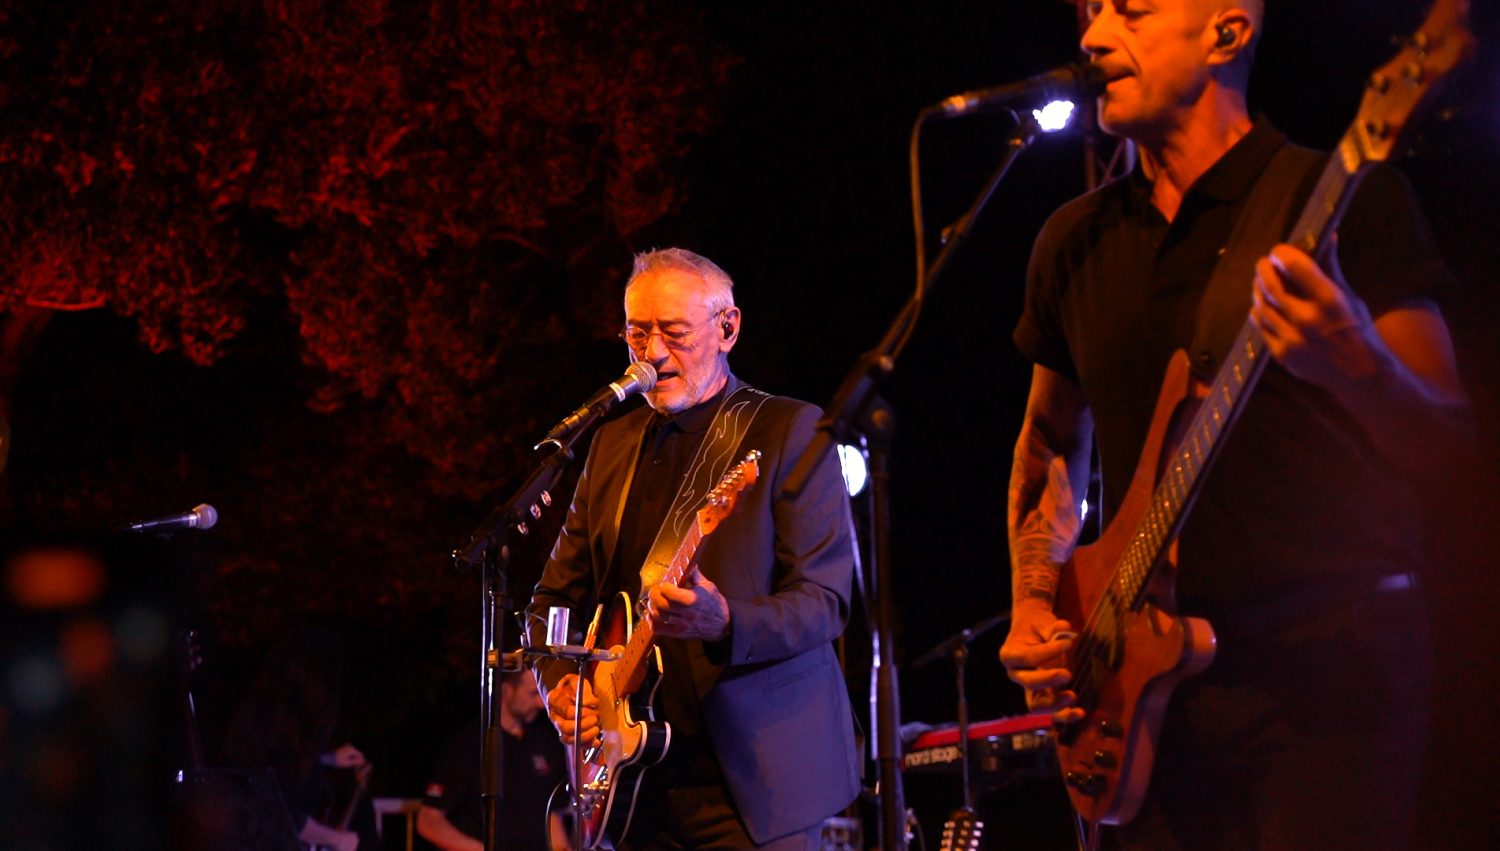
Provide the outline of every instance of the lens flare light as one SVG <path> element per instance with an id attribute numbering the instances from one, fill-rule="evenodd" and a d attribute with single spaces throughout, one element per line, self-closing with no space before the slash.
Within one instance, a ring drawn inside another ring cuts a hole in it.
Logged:
<path id="1" fill-rule="evenodd" d="M 1051 102 L 1042 108 L 1033 110 L 1033 114 L 1038 126 L 1042 131 L 1050 133 L 1062 130 L 1068 126 L 1075 108 L 1074 104 L 1069 101 L 1060 100 Z"/>
<path id="2" fill-rule="evenodd" d="M 846 488 L 851 498 L 856 496 L 865 489 L 868 479 L 868 463 L 864 452 L 858 447 L 846 444 L 840 444 L 837 448 Z"/>

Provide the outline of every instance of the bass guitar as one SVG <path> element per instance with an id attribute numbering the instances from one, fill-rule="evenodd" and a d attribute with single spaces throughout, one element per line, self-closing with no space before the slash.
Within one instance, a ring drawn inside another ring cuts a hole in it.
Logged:
<path id="1" fill-rule="evenodd" d="M 1211 626 L 1202 619 L 1178 617 L 1174 598 L 1175 542 L 1209 469 L 1269 361 L 1266 341 L 1248 319 L 1209 387 L 1192 379 L 1188 354 L 1179 350 L 1169 364 L 1140 460 L 1119 511 L 1096 543 L 1078 549 L 1063 570 L 1056 607 L 1059 617 L 1082 625 L 1068 659 L 1083 720 L 1060 729 L 1056 738 L 1059 763 L 1073 807 L 1088 823 L 1122 824 L 1134 817 L 1145 797 L 1162 716 L 1174 685 L 1206 668 L 1214 656 L 1215 640 Z M 1408 38 L 1399 54 L 1370 77 L 1357 118 L 1341 139 L 1287 240 L 1316 258 L 1334 234 L 1353 192 L 1369 168 L 1398 152 L 1428 94 L 1474 51 L 1474 38 L 1467 29 L 1468 0 L 1437 0 L 1419 31 Z"/>
<path id="2" fill-rule="evenodd" d="M 611 661 L 592 662 L 585 675 L 599 703 L 600 744 L 580 751 L 577 758 L 577 770 L 569 775 L 578 778 L 577 810 L 583 849 L 599 848 L 606 839 L 617 843 L 629 828 L 641 779 L 649 767 L 660 762 L 671 744 L 670 724 L 656 721 L 651 702 L 661 681 L 648 670 L 656 647 L 652 620 L 639 616 L 630 594 L 621 593 L 614 598 L 602 621 L 591 627 L 586 647 L 591 650 L 598 644 L 610 650 Z M 743 461 L 727 472 L 708 495 L 660 581 L 680 586 L 690 573 L 700 545 L 733 511 L 742 492 L 756 484 L 760 452 L 751 450 Z M 652 689 L 642 688 L 652 678 Z"/>

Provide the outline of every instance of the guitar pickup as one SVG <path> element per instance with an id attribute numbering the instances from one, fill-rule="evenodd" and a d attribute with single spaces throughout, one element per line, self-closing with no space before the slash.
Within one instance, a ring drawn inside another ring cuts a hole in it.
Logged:
<path id="1" fill-rule="evenodd" d="M 1100 795 L 1104 791 L 1105 781 L 1101 775 L 1070 771 L 1065 774 L 1065 782 L 1083 795 L 1093 797 Z"/>

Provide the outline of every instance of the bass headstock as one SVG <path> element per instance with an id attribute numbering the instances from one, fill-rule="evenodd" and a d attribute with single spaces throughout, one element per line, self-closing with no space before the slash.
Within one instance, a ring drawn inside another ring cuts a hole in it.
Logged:
<path id="1" fill-rule="evenodd" d="M 1356 121 L 1351 129 L 1353 146 L 1343 146 L 1346 163 L 1346 169 L 1352 173 L 1360 164 L 1388 160 L 1399 154 L 1409 142 L 1408 129 L 1414 126 L 1422 109 L 1431 103 L 1432 96 L 1475 52 L 1476 40 L 1469 28 L 1469 0 L 1436 0 L 1418 31 L 1403 39 L 1403 50 L 1369 77 Z"/>

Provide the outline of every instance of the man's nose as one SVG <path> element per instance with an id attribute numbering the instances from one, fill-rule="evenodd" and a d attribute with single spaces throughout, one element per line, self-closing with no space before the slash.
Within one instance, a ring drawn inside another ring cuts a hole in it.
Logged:
<path id="1" fill-rule="evenodd" d="M 669 350 L 665 343 L 663 334 L 654 331 L 648 335 L 645 345 L 641 353 L 641 358 L 655 367 L 660 366 L 669 354 Z"/>
<path id="2" fill-rule="evenodd" d="M 1108 17 L 1114 14 L 1112 9 L 1106 8 L 1098 12 L 1085 30 L 1080 41 L 1081 50 L 1092 58 L 1096 58 L 1110 51 L 1110 47 L 1106 43 L 1106 31 L 1109 25 L 1105 22 Z"/>

